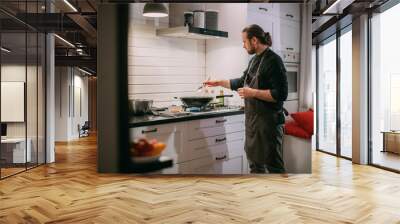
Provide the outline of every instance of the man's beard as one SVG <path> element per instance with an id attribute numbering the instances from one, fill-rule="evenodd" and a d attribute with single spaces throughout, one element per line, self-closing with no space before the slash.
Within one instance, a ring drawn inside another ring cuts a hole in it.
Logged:
<path id="1" fill-rule="evenodd" d="M 255 54 L 255 48 L 252 46 L 250 46 L 251 48 L 247 50 L 248 54 L 251 55 Z"/>

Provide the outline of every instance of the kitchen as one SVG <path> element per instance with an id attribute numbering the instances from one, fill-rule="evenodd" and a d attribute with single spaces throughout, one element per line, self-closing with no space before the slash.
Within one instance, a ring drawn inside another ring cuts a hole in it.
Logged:
<path id="1" fill-rule="evenodd" d="M 163 4 L 169 16 L 158 18 L 144 16 L 146 3 L 130 4 L 129 23 L 127 34 L 128 97 L 130 106 L 129 131 L 130 142 L 136 142 L 141 139 L 146 146 L 150 140 L 157 141 L 166 145 L 159 159 L 158 152 L 142 158 L 136 154 L 131 161 L 139 167 L 144 167 L 158 164 L 162 159 L 168 168 L 159 172 L 166 174 L 249 174 L 248 163 L 244 149 L 245 134 L 244 125 L 244 102 L 236 92 L 221 87 L 206 87 L 201 84 L 207 80 L 239 78 L 246 67 L 251 57 L 243 48 L 241 33 L 244 27 L 251 24 L 257 24 L 272 35 L 273 44 L 271 48 L 280 55 L 285 64 L 288 83 L 288 97 L 283 106 L 288 112 L 286 119 L 290 121 L 290 114 L 312 108 L 312 100 L 308 104 L 308 108 L 299 108 L 299 95 L 301 82 L 300 67 L 301 47 L 309 42 L 301 43 L 302 3 L 279 4 L 265 3 L 175 3 Z M 311 173 L 311 139 L 304 139 L 285 134 L 283 142 L 285 166 L 289 173 Z M 107 167 L 108 160 L 102 160 L 99 167 Z M 303 55 L 305 63 L 312 61 Z"/>

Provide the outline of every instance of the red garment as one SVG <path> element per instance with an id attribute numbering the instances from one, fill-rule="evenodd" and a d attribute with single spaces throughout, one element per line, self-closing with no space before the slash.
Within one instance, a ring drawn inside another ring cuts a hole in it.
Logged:
<path id="1" fill-rule="evenodd" d="M 293 121 L 292 121 L 285 124 L 285 134 L 294 136 L 302 138 L 309 139 L 311 138 L 311 134 L 310 134 L 298 125 L 297 122 Z"/>
<path id="2" fill-rule="evenodd" d="M 309 134 L 312 135 L 314 130 L 314 125 L 313 121 L 314 113 L 311 108 L 310 110 L 303 112 L 299 112 L 291 114 L 291 116 L 297 123 L 297 124 Z"/>

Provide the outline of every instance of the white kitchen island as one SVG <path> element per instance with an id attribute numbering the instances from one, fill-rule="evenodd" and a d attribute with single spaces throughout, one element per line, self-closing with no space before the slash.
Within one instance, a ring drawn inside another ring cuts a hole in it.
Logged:
<path id="1" fill-rule="evenodd" d="M 165 117 L 149 115 L 133 117 L 130 122 L 130 140 L 133 141 L 143 137 L 149 140 L 154 139 L 164 142 L 167 146 L 162 155 L 173 159 L 173 167 L 161 171 L 158 173 L 168 174 L 248 174 L 249 170 L 245 150 L 244 152 L 245 130 L 245 122 L 243 110 L 237 109 L 228 109 L 228 110 L 199 113 L 176 117 Z M 288 173 L 311 173 L 311 141 L 284 134 L 283 145 L 285 167 Z"/>
<path id="2" fill-rule="evenodd" d="M 170 157 L 174 160 L 174 167 L 162 170 L 161 173 L 166 174 L 248 174 L 248 165 L 244 150 L 244 141 L 245 137 L 244 130 L 244 115 L 242 110 L 234 109 L 229 111 L 223 111 L 206 114 L 196 114 L 175 118 L 163 118 L 148 116 L 136 117 L 135 121 L 131 122 L 130 137 L 131 141 L 143 137 L 150 139 L 154 138 L 167 144 L 167 146 L 162 155 Z"/>

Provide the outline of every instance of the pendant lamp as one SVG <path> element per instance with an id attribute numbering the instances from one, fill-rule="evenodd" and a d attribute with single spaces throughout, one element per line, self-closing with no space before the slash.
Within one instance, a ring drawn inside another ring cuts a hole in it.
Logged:
<path id="1" fill-rule="evenodd" d="M 167 17 L 168 15 L 168 11 L 164 4 L 160 3 L 146 3 L 143 10 L 143 16 L 148 17 Z"/>

